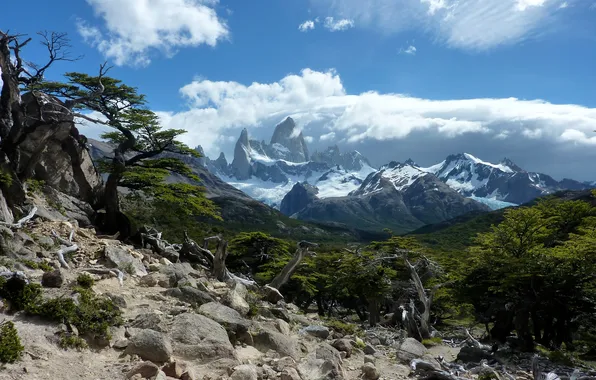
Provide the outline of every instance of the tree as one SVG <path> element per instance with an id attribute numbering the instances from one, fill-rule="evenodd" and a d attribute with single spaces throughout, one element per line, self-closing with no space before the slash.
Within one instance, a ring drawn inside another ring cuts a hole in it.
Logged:
<path id="1" fill-rule="evenodd" d="M 114 146 L 113 156 L 105 159 L 100 166 L 108 175 L 102 197 L 97 207 L 105 207 L 106 217 L 103 225 L 108 230 L 128 230 L 128 225 L 120 210 L 119 187 L 127 188 L 136 193 L 141 192 L 155 202 L 166 202 L 174 207 L 176 212 L 217 216 L 216 207 L 204 195 L 204 189 L 194 183 L 166 183 L 166 178 L 174 172 L 198 182 L 190 169 L 179 157 L 186 155 L 199 156 L 197 152 L 177 139 L 186 131 L 179 129 L 163 129 L 155 113 L 148 109 L 144 95 L 138 93 L 136 88 L 125 85 L 120 80 L 106 76 L 110 69 L 105 62 L 101 65 L 97 76 L 73 72 L 65 73 L 66 82 L 48 81 L 44 80 L 44 73 L 54 62 L 72 60 L 68 53 L 69 44 L 65 34 L 51 33 L 41 33 L 42 43 L 48 50 L 50 60 L 42 66 L 23 61 L 20 50 L 32 40 L 21 36 L 0 32 L 0 62 L 3 84 L 0 106 L 0 165 L 7 170 L 11 181 L 3 181 L 3 194 L 11 193 L 7 186 L 20 187 L 21 182 L 26 179 L 27 171 L 20 171 L 18 147 L 26 135 L 40 125 L 72 121 L 74 116 L 112 128 L 111 132 L 105 133 L 102 137 Z M 61 100 L 60 109 L 53 109 L 43 113 L 56 116 L 51 121 L 41 116 L 37 119 L 28 115 L 22 104 L 21 95 L 23 91 L 46 94 Z"/>
<path id="2" fill-rule="evenodd" d="M 564 343 L 572 349 L 572 332 L 578 328 L 576 321 L 582 318 L 592 320 L 595 304 L 594 291 L 596 283 L 596 238 L 594 216 L 594 208 L 584 202 L 549 201 L 533 207 L 525 207 L 508 210 L 502 223 L 492 227 L 491 231 L 478 236 L 476 245 L 471 250 L 473 261 L 459 288 L 461 299 L 471 303 L 486 324 L 493 323 L 490 333 L 494 339 L 503 342 L 514 329 L 520 339 L 520 348 L 532 351 L 535 341 L 558 349 Z"/>

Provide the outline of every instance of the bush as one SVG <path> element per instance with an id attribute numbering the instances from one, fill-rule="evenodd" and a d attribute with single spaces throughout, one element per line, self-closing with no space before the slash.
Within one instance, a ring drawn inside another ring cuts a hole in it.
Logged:
<path id="1" fill-rule="evenodd" d="M 354 335 L 357 333 L 358 329 L 356 325 L 339 320 L 335 319 L 331 319 L 325 322 L 325 324 L 330 328 L 342 334 L 347 335 Z"/>
<path id="2" fill-rule="evenodd" d="M 22 280 L 16 277 L 12 277 L 6 281 L 4 278 L 0 278 L 0 297 L 8 302 L 8 307 L 10 312 L 15 312 L 35 307 L 36 303 L 41 299 L 42 290 L 40 284 L 27 284 Z"/>
<path id="3" fill-rule="evenodd" d="M 91 289 L 94 284 L 94 280 L 89 274 L 85 273 L 81 273 L 77 278 L 77 285 L 84 289 Z"/>
<path id="4" fill-rule="evenodd" d="M 422 340 L 422 344 L 427 347 L 431 347 L 439 345 L 442 343 L 442 339 L 439 337 L 435 337 L 431 338 Z"/>
<path id="5" fill-rule="evenodd" d="M 45 181 L 41 180 L 32 179 L 28 179 L 26 180 L 26 184 L 27 192 L 30 194 L 37 193 L 41 193 L 41 191 L 45 185 Z"/>
<path id="6" fill-rule="evenodd" d="M 16 329 L 14 325 L 11 321 L 1 323 L 0 328 L 0 362 L 5 363 L 13 363 L 17 361 L 20 357 L 24 349 L 22 345 Z"/>
<path id="7" fill-rule="evenodd" d="M 32 269 L 40 269 L 44 271 L 45 272 L 53 271 L 54 269 L 52 266 L 45 262 L 37 262 L 30 260 L 22 260 L 21 262 L 28 267 Z"/>
<path id="8" fill-rule="evenodd" d="M 74 335 L 63 335 L 62 337 L 61 335 L 59 342 L 59 346 L 64 349 L 72 348 L 74 349 L 81 350 L 87 348 L 88 346 L 84 339 Z"/>

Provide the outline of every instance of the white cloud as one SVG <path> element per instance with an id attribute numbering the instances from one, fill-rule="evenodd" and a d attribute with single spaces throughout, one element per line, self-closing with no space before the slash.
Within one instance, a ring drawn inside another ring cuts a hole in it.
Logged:
<path id="1" fill-rule="evenodd" d="M 521 100 L 514 98 L 491 98 L 452 100 L 433 100 L 392 93 L 383 94 L 373 91 L 356 94 L 347 94 L 338 73 L 334 71 L 320 72 L 305 68 L 300 74 L 287 76 L 275 83 L 256 83 L 245 85 L 235 82 L 216 82 L 203 79 L 194 81 L 180 89 L 180 93 L 189 101 L 190 110 L 179 113 L 159 113 L 167 126 L 186 129 L 190 132 L 182 138 L 192 146 L 202 144 L 209 156 L 217 156 L 227 143 L 220 136 L 237 134 L 241 128 L 248 127 L 256 133 L 258 127 L 271 127 L 287 116 L 294 117 L 303 130 L 317 142 L 369 143 L 375 141 L 404 141 L 421 133 L 436 139 L 445 138 L 455 141 L 470 136 L 482 136 L 502 147 L 523 142 L 545 144 L 539 154 L 546 154 L 550 146 L 567 146 L 571 143 L 583 146 L 594 143 L 593 131 L 596 127 L 596 109 L 570 104 L 554 104 L 541 100 Z"/>
<path id="2" fill-rule="evenodd" d="M 417 51 L 417 49 L 415 46 L 411 45 L 409 45 L 406 49 L 400 48 L 399 54 L 400 53 L 401 54 L 415 55 Z"/>
<path id="3" fill-rule="evenodd" d="M 354 21 L 350 19 L 343 19 L 335 20 L 334 17 L 325 17 L 324 27 L 333 32 L 338 31 L 343 31 L 354 27 Z"/>
<path id="4" fill-rule="evenodd" d="M 322 14 L 337 14 L 354 21 L 355 26 L 375 29 L 384 34 L 391 34 L 414 30 L 429 33 L 439 42 L 444 43 L 451 47 L 477 51 L 490 49 L 503 45 L 512 44 L 538 36 L 556 26 L 557 17 L 562 17 L 561 12 L 557 12 L 561 2 L 553 0 L 404 0 L 400 1 L 390 0 L 310 0 L 313 9 Z"/>
<path id="5" fill-rule="evenodd" d="M 569 7 L 569 5 L 567 1 L 564 2 L 559 5 L 559 9 L 564 9 Z"/>
<path id="6" fill-rule="evenodd" d="M 312 143 L 314 140 L 315 139 L 311 136 L 304 136 L 304 139 L 306 143 Z"/>
<path id="7" fill-rule="evenodd" d="M 315 24 L 314 20 L 306 20 L 306 21 L 299 25 L 298 29 L 302 32 L 306 32 L 315 28 Z"/>
<path id="8" fill-rule="evenodd" d="M 97 16 L 104 20 L 105 26 L 101 29 L 82 20 L 77 23 L 78 31 L 87 42 L 98 48 L 107 58 L 113 59 L 116 65 L 147 65 L 150 61 L 150 54 L 154 49 L 168 56 L 173 56 L 179 48 L 203 45 L 215 46 L 219 41 L 226 38 L 229 33 L 227 26 L 218 16 L 214 8 L 218 1 L 213 0 L 86 0 Z"/>

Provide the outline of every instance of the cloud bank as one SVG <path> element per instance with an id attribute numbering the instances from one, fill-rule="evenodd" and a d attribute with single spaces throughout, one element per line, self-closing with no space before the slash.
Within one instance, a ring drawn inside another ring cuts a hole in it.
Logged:
<path id="1" fill-rule="evenodd" d="M 432 100 L 394 93 L 380 93 L 373 91 L 356 94 L 348 94 L 338 73 L 332 70 L 323 72 L 304 68 L 300 74 L 292 74 L 272 83 L 253 83 L 249 85 L 233 82 L 196 80 L 179 89 L 182 97 L 187 100 L 189 108 L 183 112 L 158 112 L 166 127 L 187 129 L 188 133 L 181 138 L 191 146 L 202 145 L 208 156 L 215 157 L 223 150 L 229 158 L 241 128 L 248 127 L 251 134 L 259 139 L 271 137 L 273 126 L 287 116 L 292 116 L 312 142 L 314 149 L 337 143 L 347 149 L 358 149 L 378 165 L 411 157 L 421 164 L 433 164 L 444 158 L 447 154 L 466 151 L 488 160 L 495 160 L 508 156 L 529 170 L 541 170 L 549 174 L 596 180 L 593 170 L 587 170 L 596 158 L 596 109 L 570 104 L 553 104 L 543 100 L 524 100 L 513 98 L 490 98 L 455 100 Z M 570 169 L 570 162 L 578 162 Z"/>

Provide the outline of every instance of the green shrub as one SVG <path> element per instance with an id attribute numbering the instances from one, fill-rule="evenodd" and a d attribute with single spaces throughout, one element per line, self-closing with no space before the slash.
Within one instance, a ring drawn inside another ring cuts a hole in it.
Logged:
<path id="1" fill-rule="evenodd" d="M 24 349 L 22 345 L 16 329 L 12 321 L 1 323 L 0 328 L 0 362 L 5 363 L 13 363 L 17 361 L 20 357 Z"/>
<path id="2" fill-rule="evenodd" d="M 12 185 L 13 181 L 13 179 L 10 173 L 3 169 L 0 169 L 0 185 L 2 185 L 6 187 L 10 187 Z"/>
<path id="3" fill-rule="evenodd" d="M 336 319 L 330 319 L 325 322 L 325 323 L 328 327 L 342 334 L 347 335 L 354 335 L 358 332 L 358 327 L 354 324 L 349 323 Z"/>
<path id="4" fill-rule="evenodd" d="M 40 284 L 26 284 L 21 280 L 13 277 L 7 280 L 3 278 L 0 281 L 0 297 L 8 302 L 8 308 L 10 312 L 15 312 L 32 308 L 34 308 L 41 298 L 42 290 Z"/>
<path id="5" fill-rule="evenodd" d="M 485 373 L 479 375 L 478 380 L 499 380 L 499 377 L 494 373 Z"/>
<path id="6" fill-rule="evenodd" d="M 427 347 L 431 347 L 439 345 L 443 342 L 441 338 L 439 337 L 435 337 L 431 338 L 422 340 L 422 344 Z"/>
<path id="7" fill-rule="evenodd" d="M 77 278 L 77 283 L 81 288 L 86 289 L 91 289 L 94 284 L 94 280 L 89 274 L 85 273 L 81 273 Z"/>
<path id="8" fill-rule="evenodd" d="M 42 262 L 37 262 L 30 260 L 22 260 L 21 262 L 28 267 L 32 269 L 40 269 L 44 271 L 45 272 L 53 271 L 54 269 L 52 266 L 45 262 L 41 261 Z"/>
<path id="9" fill-rule="evenodd" d="M 85 340 L 77 336 L 73 335 L 68 335 L 64 334 L 66 335 L 61 336 L 58 344 L 61 348 L 66 349 L 72 348 L 74 349 L 81 350 L 87 348 L 88 346 Z"/>
<path id="10" fill-rule="evenodd" d="M 39 193 L 41 193 L 42 190 L 45 185 L 45 181 L 41 180 L 31 179 L 27 179 L 26 181 L 26 185 L 28 194 Z"/>

